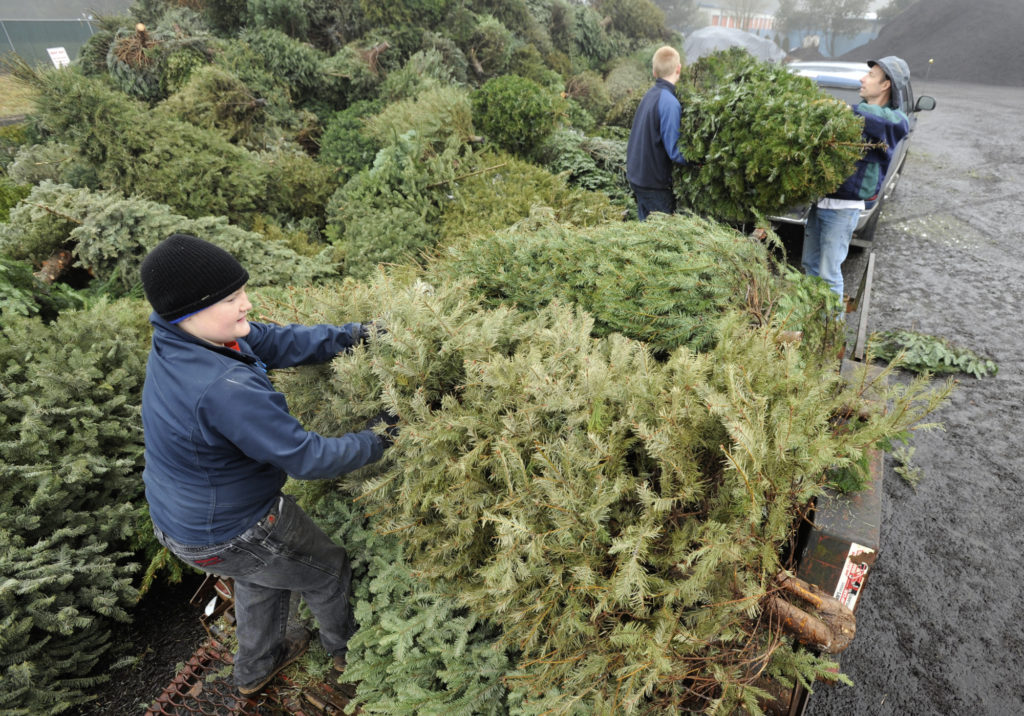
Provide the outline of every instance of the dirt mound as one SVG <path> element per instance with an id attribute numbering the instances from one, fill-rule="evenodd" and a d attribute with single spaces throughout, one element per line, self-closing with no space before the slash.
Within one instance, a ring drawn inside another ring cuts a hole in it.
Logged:
<path id="1" fill-rule="evenodd" d="M 888 55 L 898 55 L 908 62 L 913 77 L 996 85 L 1024 86 L 1024 3 L 1020 0 L 918 0 L 884 27 L 876 39 L 843 55 L 842 60 L 861 61 Z M 929 59 L 935 60 L 929 68 Z"/>

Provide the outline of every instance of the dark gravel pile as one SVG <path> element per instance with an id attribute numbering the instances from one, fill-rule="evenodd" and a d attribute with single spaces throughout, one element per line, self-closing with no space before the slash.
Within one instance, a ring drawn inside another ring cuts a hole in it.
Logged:
<path id="1" fill-rule="evenodd" d="M 876 39 L 843 55 L 842 60 L 861 61 L 889 55 L 898 55 L 908 62 L 913 77 L 993 85 L 1024 86 L 1024 2 L 1020 0 L 919 0 L 884 27 Z"/>

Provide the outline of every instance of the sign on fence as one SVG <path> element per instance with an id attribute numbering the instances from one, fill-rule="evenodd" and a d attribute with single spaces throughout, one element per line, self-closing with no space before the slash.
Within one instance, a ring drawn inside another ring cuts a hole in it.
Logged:
<path id="1" fill-rule="evenodd" d="M 46 48 L 51 60 L 56 68 L 60 68 L 70 65 L 71 61 L 65 47 L 55 47 L 51 48 Z"/>

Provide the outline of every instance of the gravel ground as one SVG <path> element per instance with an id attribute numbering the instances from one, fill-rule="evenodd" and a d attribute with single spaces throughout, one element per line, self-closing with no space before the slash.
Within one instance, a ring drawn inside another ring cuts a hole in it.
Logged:
<path id="1" fill-rule="evenodd" d="M 887 458 L 880 555 L 858 608 L 857 635 L 851 647 L 841 655 L 841 667 L 856 685 L 819 687 L 809 704 L 808 716 L 859 714 L 1014 716 L 1024 713 L 1024 603 L 1019 556 L 1024 530 L 1024 463 L 1020 448 L 1024 425 L 1024 333 L 1019 322 L 1024 302 L 1021 253 L 1024 242 L 1024 89 L 932 81 L 915 83 L 916 93 L 933 95 L 939 104 L 934 111 L 921 113 L 903 178 L 881 218 L 875 241 L 876 270 L 868 330 L 912 329 L 941 337 L 994 359 L 1000 367 L 995 378 L 959 377 L 959 388 L 937 416 L 946 430 L 916 435 L 914 461 L 925 475 L 916 490 L 894 474 Z M 853 253 L 844 267 L 847 285 L 857 287 L 868 253 Z"/>

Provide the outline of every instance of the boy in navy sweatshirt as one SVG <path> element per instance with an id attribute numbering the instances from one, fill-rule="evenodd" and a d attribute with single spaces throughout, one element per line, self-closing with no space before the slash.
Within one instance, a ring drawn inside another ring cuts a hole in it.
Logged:
<path id="1" fill-rule="evenodd" d="M 234 662 L 234 681 L 242 695 L 254 694 L 305 651 L 309 639 L 285 640 L 290 592 L 299 591 L 318 621 L 320 641 L 341 670 L 348 641 L 356 629 L 349 601 L 351 572 L 346 551 L 329 538 L 282 489 L 288 475 L 298 479 L 330 479 L 379 460 L 395 433 L 380 435 L 371 429 L 330 438 L 305 430 L 290 413 L 283 395 L 274 389 L 266 375 L 269 369 L 324 362 L 368 339 L 371 327 L 354 322 L 341 326 L 276 326 L 248 322 L 247 272 L 227 251 L 193 236 L 175 233 L 156 246 L 142 262 L 141 276 L 145 293 L 154 310 L 150 318 L 154 329 L 142 399 L 146 463 L 143 476 L 156 538 L 176 556 L 203 571 L 234 579 L 238 650 Z"/>
<path id="2" fill-rule="evenodd" d="M 656 81 L 641 100 L 634 118 L 627 145 L 627 177 L 636 199 L 639 220 L 643 222 L 651 211 L 672 214 L 675 210 L 675 200 L 672 185 L 672 163 L 685 164 L 686 160 L 678 149 L 681 115 L 681 106 L 675 95 L 675 85 L 681 74 L 682 67 L 679 52 L 670 46 L 663 46 L 656 51 L 652 59 L 652 72 Z"/>

